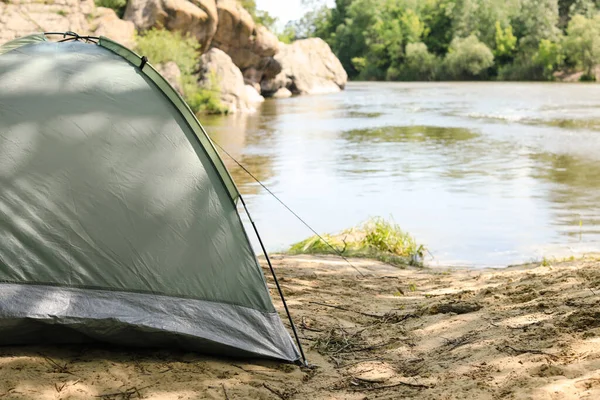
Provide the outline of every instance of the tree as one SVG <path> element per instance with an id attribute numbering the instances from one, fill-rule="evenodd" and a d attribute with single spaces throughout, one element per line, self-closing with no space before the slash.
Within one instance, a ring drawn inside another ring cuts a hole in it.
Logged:
<path id="1" fill-rule="evenodd" d="M 439 62 L 436 56 L 429 52 L 426 45 L 421 42 L 407 44 L 405 51 L 405 60 L 399 72 L 399 78 L 403 80 L 409 80 L 430 81 L 435 79 L 435 73 L 437 65 Z"/>
<path id="2" fill-rule="evenodd" d="M 558 11 L 558 4 L 557 0 L 523 0 L 519 11 L 513 22 L 513 26 L 517 37 L 520 37 L 519 44 L 520 50 L 525 53 L 531 54 L 536 51 L 541 40 L 544 39 L 555 41 L 560 32 L 557 27 L 559 14 Z"/>
<path id="3" fill-rule="evenodd" d="M 271 30 L 274 29 L 277 22 L 277 18 L 270 15 L 267 11 L 261 10 L 257 10 L 256 4 L 256 0 L 238 0 L 238 2 L 243 8 L 247 10 L 252 17 L 255 22 L 264 26 Z"/>
<path id="4" fill-rule="evenodd" d="M 494 63 L 494 57 L 492 51 L 473 34 L 466 38 L 454 38 L 450 45 L 448 53 L 444 61 L 444 65 L 449 76 L 455 79 L 468 79 L 482 76 Z"/>
<path id="5" fill-rule="evenodd" d="M 545 78 L 550 80 L 553 79 L 553 72 L 563 64 L 565 56 L 560 42 L 553 42 L 543 38 L 539 44 L 538 50 L 533 57 L 533 62 L 543 68 L 543 73 Z"/>
<path id="6" fill-rule="evenodd" d="M 587 18 L 582 15 L 575 15 L 568 24 L 567 31 L 567 36 L 565 40 L 565 51 L 570 60 L 580 67 L 584 69 L 587 77 L 592 77 L 593 69 L 595 65 L 600 64 L 600 13 L 592 18 Z"/>
<path id="7" fill-rule="evenodd" d="M 452 17 L 455 4 L 454 0 L 425 0 L 421 11 L 422 15 L 422 19 L 428 28 L 425 32 L 423 41 L 431 52 L 438 55 L 444 55 L 447 51 L 453 36 L 453 22 Z"/>
<path id="8" fill-rule="evenodd" d="M 494 55 L 499 63 L 504 64 L 511 61 L 514 57 L 516 51 L 517 39 L 513 34 L 512 26 L 508 25 L 507 27 L 503 29 L 499 21 L 496 21 L 495 26 L 496 33 L 495 34 L 495 44 Z"/>
<path id="9" fill-rule="evenodd" d="M 519 7 L 520 0 L 455 0 L 455 4 L 453 12 L 453 27 L 454 35 L 460 37 L 466 37 L 472 34 L 475 35 L 490 48 L 494 47 L 496 34 L 495 23 L 498 22 L 503 26 L 510 26 L 510 19 L 514 17 Z"/>

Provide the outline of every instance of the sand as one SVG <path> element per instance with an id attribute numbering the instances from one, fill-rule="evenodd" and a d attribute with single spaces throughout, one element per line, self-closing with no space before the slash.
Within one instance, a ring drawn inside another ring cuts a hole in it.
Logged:
<path id="1" fill-rule="evenodd" d="M 333 258 L 301 256 L 293 257 L 275 256 L 274 262 L 302 339 L 311 368 L 265 361 L 218 359 L 191 353 L 157 350 L 138 351 L 107 346 L 23 347 L 0 348 L 0 399 L 262 399 L 562 399 L 600 399 L 600 260 L 591 258 L 548 265 L 530 265 L 494 270 L 399 269 L 374 261 L 352 260 L 366 276 L 361 276 L 346 264 Z"/>

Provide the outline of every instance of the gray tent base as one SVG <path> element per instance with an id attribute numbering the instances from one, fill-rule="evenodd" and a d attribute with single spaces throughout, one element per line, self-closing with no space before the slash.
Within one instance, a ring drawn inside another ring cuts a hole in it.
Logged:
<path id="1" fill-rule="evenodd" d="M 41 344 L 61 344 L 101 342 L 134 347 L 178 348 L 182 350 L 240 358 L 257 357 L 292 361 L 298 359 L 298 353 L 289 340 L 287 332 L 276 313 L 266 313 L 243 307 L 197 300 L 124 292 L 3 283 L 0 288 L 0 345 Z"/>

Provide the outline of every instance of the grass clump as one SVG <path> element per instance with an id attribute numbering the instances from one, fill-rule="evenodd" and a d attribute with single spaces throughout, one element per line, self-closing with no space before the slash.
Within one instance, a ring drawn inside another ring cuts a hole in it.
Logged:
<path id="1" fill-rule="evenodd" d="M 184 97 L 187 103 L 195 114 L 204 112 L 211 113 L 227 113 L 227 108 L 220 103 L 220 88 L 218 77 L 214 74 L 209 75 L 209 85 L 205 88 L 199 86 L 196 74 L 200 55 L 200 45 L 195 39 L 188 36 L 184 36 L 180 33 L 159 29 L 152 29 L 136 36 L 136 49 L 138 53 L 146 56 L 154 65 L 170 62 L 175 62 L 181 71 L 181 81 Z"/>
<path id="2" fill-rule="evenodd" d="M 340 254 L 351 257 L 373 258 L 396 266 L 405 265 L 415 265 L 422 266 L 425 247 L 417 243 L 411 235 L 405 232 L 396 224 L 377 217 L 369 220 L 356 227 L 335 235 L 326 234 L 322 235 L 323 241 L 319 236 L 314 236 L 292 245 L 289 250 L 289 254 Z"/>
<path id="3" fill-rule="evenodd" d="M 127 0 L 95 0 L 95 5 L 99 7 L 103 7 L 112 9 L 115 11 L 119 18 L 122 18 L 125 12 L 125 11 L 127 4 Z"/>

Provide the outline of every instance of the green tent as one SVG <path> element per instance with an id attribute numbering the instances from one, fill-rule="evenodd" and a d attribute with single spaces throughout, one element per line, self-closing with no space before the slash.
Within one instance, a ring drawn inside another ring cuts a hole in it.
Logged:
<path id="1" fill-rule="evenodd" d="M 106 38 L 84 38 L 68 33 L 63 41 L 49 41 L 46 34 L 34 34 L 0 46 L 0 345 L 62 343 L 100 341 L 129 346 L 171 347 L 233 357 L 262 357 L 297 363 L 301 356 L 273 305 L 266 282 L 236 208 L 241 196 L 213 145 L 187 105 L 160 74 L 144 58 Z"/>

